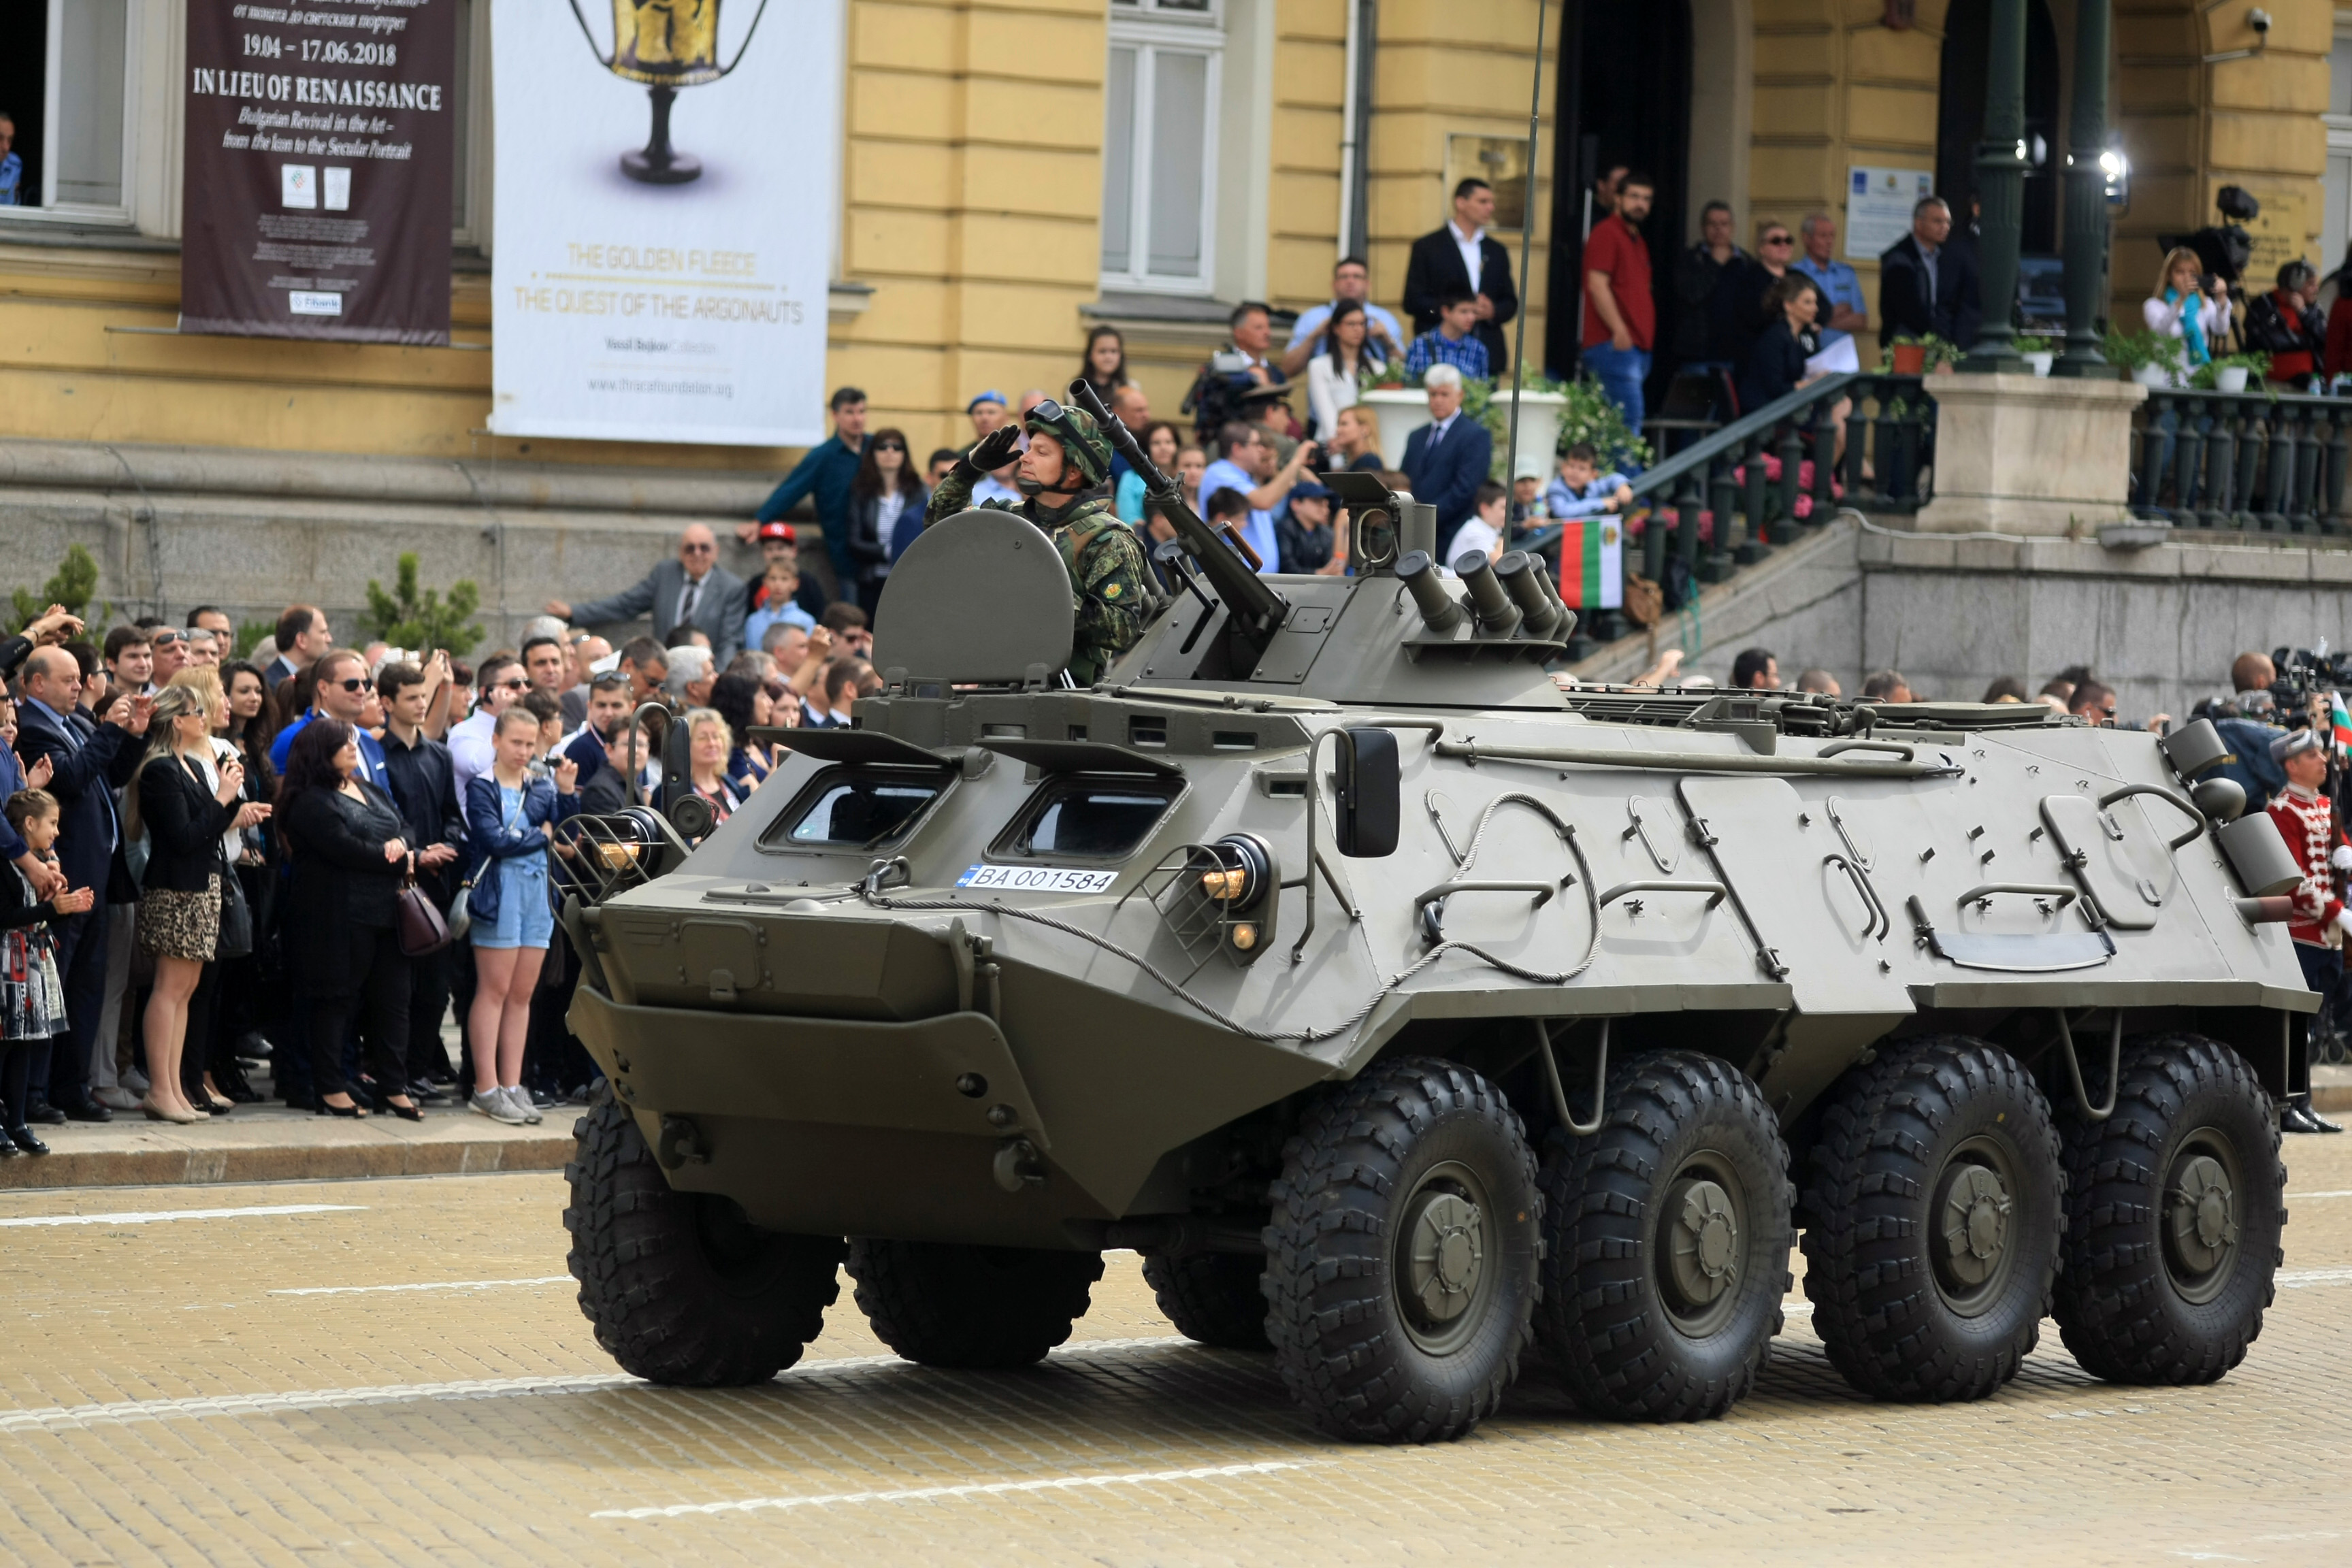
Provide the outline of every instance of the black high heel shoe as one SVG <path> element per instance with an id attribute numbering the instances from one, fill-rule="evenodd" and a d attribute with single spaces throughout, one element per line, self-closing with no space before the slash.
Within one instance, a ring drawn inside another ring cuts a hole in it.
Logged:
<path id="1" fill-rule="evenodd" d="M 339 1107 L 321 1100 L 319 1105 L 319 1113 L 344 1119 L 362 1119 L 367 1114 L 356 1101 L 352 1105 Z"/>
<path id="2" fill-rule="evenodd" d="M 420 1122 L 424 1120 L 421 1108 L 413 1102 L 407 1105 L 387 1100 L 384 1107 L 400 1119 L 413 1122 Z"/>

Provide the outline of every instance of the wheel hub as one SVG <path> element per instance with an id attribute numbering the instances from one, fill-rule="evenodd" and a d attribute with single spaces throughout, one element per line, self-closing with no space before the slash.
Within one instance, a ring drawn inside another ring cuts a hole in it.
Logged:
<path id="1" fill-rule="evenodd" d="M 1485 1261 L 1479 1205 L 1454 1193 L 1440 1192 L 1429 1195 L 1413 1218 L 1408 1257 L 1408 1291 L 1426 1321 L 1439 1325 L 1458 1319 L 1471 1305 Z"/>
<path id="2" fill-rule="evenodd" d="M 1716 1182 L 1705 1179 L 1687 1179 L 1675 1184 L 1667 1196 L 1669 1282 L 1685 1307 L 1707 1307 L 1737 1285 L 1740 1242 L 1738 1218 L 1728 1193 Z"/>
<path id="3" fill-rule="evenodd" d="M 2002 1174 L 1987 1165 L 1969 1163 L 1951 1165 L 1939 1187 L 1935 1211 L 1940 1244 L 1935 1258 L 1937 1272 L 1949 1294 L 1965 1295 L 1980 1290 L 2000 1273 L 2009 1247 L 2009 1227 L 2014 1202 Z"/>
<path id="4" fill-rule="evenodd" d="M 2166 1220 L 2164 1230 L 2168 1258 L 2176 1285 L 2192 1300 L 2207 1300 L 2227 1283 L 2239 1237 L 2235 1184 L 2224 1163 L 2208 1152 L 2192 1152 L 2176 1163 L 2165 1195 Z"/>

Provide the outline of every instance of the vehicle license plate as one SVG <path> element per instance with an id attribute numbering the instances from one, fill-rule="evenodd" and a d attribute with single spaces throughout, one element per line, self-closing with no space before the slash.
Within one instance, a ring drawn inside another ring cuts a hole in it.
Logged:
<path id="1" fill-rule="evenodd" d="M 971 866 L 957 881 L 959 887 L 1044 892 L 1095 893 L 1109 889 L 1118 876 L 1115 870 L 1037 866 L 981 865 Z"/>

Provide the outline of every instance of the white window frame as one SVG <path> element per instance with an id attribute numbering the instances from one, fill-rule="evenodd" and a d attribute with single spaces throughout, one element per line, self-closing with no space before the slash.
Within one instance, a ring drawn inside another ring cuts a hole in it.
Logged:
<path id="1" fill-rule="evenodd" d="M 458 104 L 457 112 L 465 116 L 465 150 L 461 169 L 453 169 L 453 176 L 462 176 L 467 193 L 462 217 L 453 226 L 452 244 L 457 247 L 476 247 L 487 256 L 491 249 L 494 168 L 491 37 L 492 0 L 473 0 L 460 18 L 468 71 L 464 101 Z"/>
<path id="2" fill-rule="evenodd" d="M 1216 293 L 1219 130 L 1225 45 L 1223 0 L 1213 0 L 1206 12 L 1163 10 L 1152 0 L 1111 5 L 1108 47 L 1137 49 L 1136 89 L 1130 110 L 1134 132 L 1129 175 L 1129 268 L 1120 272 L 1103 268 L 1099 280 L 1102 289 L 1130 292 L 1213 296 Z M 1200 271 L 1194 278 L 1150 272 L 1150 140 L 1156 71 L 1151 68 L 1155 54 L 1160 50 L 1206 56 L 1202 166 Z M 1103 145 L 1108 155 L 1110 105 L 1107 100 Z"/>
<path id="3" fill-rule="evenodd" d="M 138 0 L 128 0 L 125 17 L 122 154 L 120 174 L 121 201 L 116 204 L 53 204 L 57 177 L 62 89 L 63 13 L 69 0 L 47 0 L 43 96 L 41 205 L 0 208 L 0 225 L 14 224 L 132 227 L 132 202 L 136 186 L 141 76 L 142 15 Z"/>

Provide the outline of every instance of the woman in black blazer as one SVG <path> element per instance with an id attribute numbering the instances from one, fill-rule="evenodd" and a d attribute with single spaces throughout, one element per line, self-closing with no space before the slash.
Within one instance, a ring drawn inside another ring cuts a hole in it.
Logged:
<path id="1" fill-rule="evenodd" d="M 292 879 L 284 931 L 290 977 L 307 1005 L 313 1070 L 323 1113 L 352 1118 L 363 1114 L 350 1094 L 342 1069 L 342 1045 L 356 1009 L 379 1091 L 404 1120 L 423 1120 L 405 1090 L 409 968 L 398 942 L 396 902 L 413 860 L 399 812 L 383 792 L 362 781 L 354 730 L 324 716 L 313 719 L 294 739 L 280 788 L 278 825 L 291 858 Z"/>
<path id="2" fill-rule="evenodd" d="M 1821 295 L 1811 278 L 1792 268 L 1767 294 L 1769 320 L 1751 344 L 1738 384 L 1741 415 L 1753 414 L 1797 389 L 1808 378 L 1804 373 Z"/>
<path id="3" fill-rule="evenodd" d="M 190 1005 L 214 968 L 226 870 L 223 835 L 258 820 L 268 808 L 236 804 L 243 770 L 232 761 L 216 766 L 210 738 L 216 706 L 225 706 L 215 677 L 208 690 L 201 679 L 170 685 L 158 694 L 151 715 L 149 751 L 138 772 L 123 828 L 133 841 L 143 832 L 150 843 L 136 926 L 139 946 L 155 959 L 156 978 L 143 1018 L 150 1089 L 141 1108 L 150 1119 L 190 1124 L 217 1108 L 209 1100 L 201 1112 L 185 1094 L 180 1065 L 193 1014 L 201 1017 L 204 1009 Z"/>

